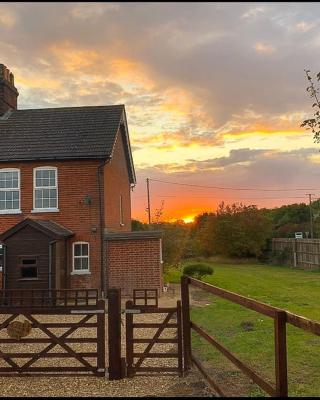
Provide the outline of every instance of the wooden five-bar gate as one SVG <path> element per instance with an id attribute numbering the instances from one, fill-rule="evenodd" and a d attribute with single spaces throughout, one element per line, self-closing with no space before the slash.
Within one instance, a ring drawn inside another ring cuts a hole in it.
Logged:
<path id="1" fill-rule="evenodd" d="M 70 290 L 48 291 L 44 292 L 37 290 L 28 291 L 10 290 L 2 290 L 0 296 L 0 375 L 15 374 L 19 375 L 42 374 L 86 374 L 105 376 L 105 301 L 98 298 L 98 290 Z M 83 350 L 84 344 L 87 349 Z"/>
<path id="2" fill-rule="evenodd" d="M 178 373 L 181 377 L 183 373 L 182 321 L 181 304 L 179 300 L 176 307 L 167 307 L 149 306 L 147 303 L 147 295 L 145 295 L 145 305 L 138 305 L 135 301 L 140 297 L 134 297 L 134 301 L 126 301 L 126 350 L 127 372 L 128 377 L 134 377 L 137 373 L 158 372 L 167 372 Z M 175 360 L 176 365 L 166 366 L 159 366 L 159 362 L 154 365 L 145 365 L 148 359 L 170 359 Z M 141 321 L 134 320 L 136 316 L 150 317 L 148 316 L 162 315 L 163 320 L 160 322 L 149 322 L 145 319 Z M 164 345 L 172 347 L 167 352 L 151 351 L 158 345 Z M 134 336 L 136 331 L 147 330 L 151 336 L 142 338 Z M 171 329 L 170 337 L 161 337 L 164 332 Z M 142 350 L 136 350 L 136 346 L 142 347 L 146 345 Z"/>

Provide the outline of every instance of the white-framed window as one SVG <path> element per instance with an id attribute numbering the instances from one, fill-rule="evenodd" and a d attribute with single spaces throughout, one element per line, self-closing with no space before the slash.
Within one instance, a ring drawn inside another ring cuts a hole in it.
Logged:
<path id="1" fill-rule="evenodd" d="M 89 260 L 89 243 L 87 242 L 74 242 L 73 245 L 73 272 L 74 274 L 81 273 L 88 273 L 90 265 Z"/>
<path id="2" fill-rule="evenodd" d="M 34 210 L 32 211 L 40 211 L 44 212 L 49 211 L 58 211 L 58 184 L 57 167 L 39 167 L 34 169 L 34 200 L 33 204 Z"/>
<path id="3" fill-rule="evenodd" d="M 20 213 L 20 170 L 15 168 L 0 169 L 0 214 Z"/>
<path id="4" fill-rule="evenodd" d="M 123 199 L 121 194 L 120 193 L 119 204 L 120 220 L 120 226 L 124 226 L 123 210 Z"/>

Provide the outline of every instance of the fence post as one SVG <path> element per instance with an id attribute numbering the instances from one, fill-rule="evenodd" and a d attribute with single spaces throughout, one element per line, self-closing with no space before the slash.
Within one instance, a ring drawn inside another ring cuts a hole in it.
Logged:
<path id="1" fill-rule="evenodd" d="M 105 372 L 106 364 L 105 359 L 106 355 L 105 348 L 105 313 L 98 313 L 97 316 L 97 332 L 98 330 L 97 339 L 98 339 L 97 346 L 97 368 L 98 372 Z M 98 310 L 102 310 L 105 311 L 105 300 L 98 300 L 97 304 Z"/>
<path id="2" fill-rule="evenodd" d="M 178 345 L 178 362 L 179 376 L 182 377 L 183 375 L 183 353 L 182 342 L 183 344 L 182 335 L 182 315 L 181 300 L 177 301 L 177 321 L 178 329 L 177 327 Z"/>
<path id="3" fill-rule="evenodd" d="M 126 313 L 126 352 L 127 372 L 127 376 L 130 378 L 134 376 L 133 363 L 134 359 L 133 358 L 133 314 L 129 313 Z M 128 310 L 133 309 L 133 305 L 134 305 L 133 301 L 130 300 L 126 302 L 126 310 Z"/>
<path id="4" fill-rule="evenodd" d="M 276 397 L 288 397 L 288 392 L 287 369 L 287 355 L 286 332 L 286 311 L 277 311 L 275 315 L 274 324 L 275 350 L 275 362 L 276 384 Z"/>
<path id="5" fill-rule="evenodd" d="M 295 269 L 297 266 L 297 239 L 294 239 L 293 248 L 293 264 L 295 265 L 293 265 Z"/>
<path id="6" fill-rule="evenodd" d="M 121 367 L 121 293 L 120 289 L 108 289 L 107 293 L 108 303 L 108 340 L 109 362 L 109 380 L 117 380 L 122 378 Z"/>
<path id="7" fill-rule="evenodd" d="M 191 369 L 191 334 L 190 315 L 189 292 L 189 278 L 185 275 L 181 277 L 181 290 L 182 312 L 182 316 L 183 338 L 183 342 L 184 364 L 184 371 L 186 372 Z"/>

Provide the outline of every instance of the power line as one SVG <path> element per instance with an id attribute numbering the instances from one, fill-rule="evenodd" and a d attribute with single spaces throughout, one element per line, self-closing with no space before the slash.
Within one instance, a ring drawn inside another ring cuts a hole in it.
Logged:
<path id="1" fill-rule="evenodd" d="M 319 189 L 312 188 L 314 189 L 306 188 L 285 189 L 267 189 L 247 188 L 238 188 L 228 187 L 210 186 L 202 185 L 190 184 L 174 182 L 163 181 L 161 180 L 149 178 L 149 181 L 151 181 L 168 184 L 175 185 L 192 187 L 207 188 L 223 190 L 227 190 L 246 191 L 255 191 L 272 192 L 286 191 L 284 192 L 296 191 L 317 190 Z"/>
<path id="2" fill-rule="evenodd" d="M 279 199 L 305 199 L 305 197 L 303 196 L 286 196 L 284 197 L 223 197 L 223 200 L 224 199 L 228 199 L 249 200 L 263 200 L 274 199 L 272 200 Z M 189 196 L 188 194 L 188 198 L 195 198 L 214 199 L 218 199 L 222 198 L 220 195 L 219 197 L 213 196 Z M 159 194 L 161 195 L 153 195 L 153 197 L 157 197 L 159 198 L 163 197 L 168 198 L 181 198 L 181 196 L 175 195 L 163 195 Z M 146 195 L 142 195 L 140 196 L 136 196 L 136 198 L 146 197 Z"/>

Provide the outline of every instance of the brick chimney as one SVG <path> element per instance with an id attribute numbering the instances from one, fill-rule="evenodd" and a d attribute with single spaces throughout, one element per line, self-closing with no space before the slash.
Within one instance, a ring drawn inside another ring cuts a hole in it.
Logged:
<path id="1" fill-rule="evenodd" d="M 10 109 L 17 109 L 17 99 L 19 94 L 17 90 L 14 85 L 14 76 L 4 64 L 0 64 L 0 117 L 6 113 Z"/>

